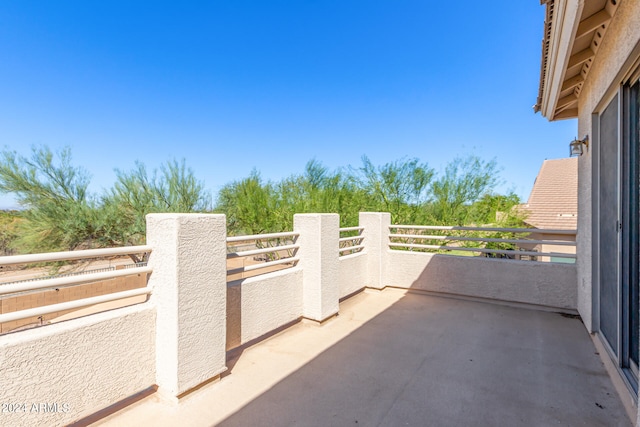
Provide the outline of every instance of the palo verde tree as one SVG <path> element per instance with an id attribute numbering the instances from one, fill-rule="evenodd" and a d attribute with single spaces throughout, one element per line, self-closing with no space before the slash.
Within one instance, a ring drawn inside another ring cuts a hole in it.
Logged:
<path id="1" fill-rule="evenodd" d="M 255 169 L 248 177 L 225 185 L 218 193 L 215 210 L 226 214 L 229 234 L 252 234 L 292 230 L 294 213 L 326 212 L 340 214 L 342 227 L 356 225 L 360 211 L 390 211 L 394 223 L 415 224 L 493 224 L 497 212 L 502 212 L 501 218 L 513 219 L 518 197 L 512 194 L 504 196 L 494 193 L 499 177 L 495 159 L 487 162 L 475 156 L 454 159 L 439 176 L 425 163 L 421 163 L 416 159 L 400 159 L 377 167 L 365 156 L 360 167 L 331 171 L 316 160 L 308 162 L 303 173 L 291 176 L 276 182 L 264 182 Z M 71 151 L 67 149 L 55 154 L 43 147 L 33 149 L 31 157 L 23 157 L 12 151 L 4 151 L 0 156 L 0 191 L 13 193 L 24 208 L 18 221 L 12 221 L 10 238 L 22 252 L 72 250 L 81 247 L 103 247 L 142 244 L 145 238 L 146 214 L 156 212 L 205 212 L 211 210 L 211 197 L 184 162 L 170 161 L 150 173 L 139 161 L 131 172 L 116 170 L 117 182 L 99 198 L 88 193 L 89 176 L 86 171 L 71 164 Z"/>
<path id="2" fill-rule="evenodd" d="M 293 226 L 293 218 L 296 213 L 339 213 L 342 226 L 357 225 L 359 212 L 367 207 L 367 197 L 365 191 L 359 187 L 355 178 L 349 174 L 338 170 L 332 172 L 315 160 L 311 160 L 305 167 L 304 173 L 293 175 L 276 182 L 264 182 L 256 170 L 247 178 L 227 184 L 219 191 L 215 211 L 226 214 L 229 234 L 252 234 L 290 230 Z"/>
<path id="3" fill-rule="evenodd" d="M 76 249 L 80 247 L 92 248 L 128 245 L 144 243 L 145 231 L 145 214 L 157 212 L 188 212 L 205 211 L 211 209 L 211 198 L 201 182 L 196 180 L 192 170 L 186 167 L 184 162 L 170 161 L 149 176 L 143 164 L 138 163 L 132 172 L 117 171 L 117 182 L 101 199 L 88 193 L 89 175 L 85 170 L 72 164 L 71 153 L 68 148 L 56 153 L 45 147 L 33 147 L 31 157 L 20 156 L 14 151 L 5 151 L 0 154 L 0 192 L 13 193 L 23 208 L 16 229 L 17 237 L 13 244 L 21 252 L 44 252 Z"/>
<path id="4" fill-rule="evenodd" d="M 415 221 L 421 206 L 428 198 L 429 185 L 434 175 L 434 171 L 425 163 L 420 163 L 418 159 L 399 160 L 377 167 L 364 155 L 362 159 L 363 166 L 357 171 L 359 184 L 369 198 L 369 209 L 380 211 L 390 212 L 393 223 L 405 223 L 409 221 Z"/>
<path id="5" fill-rule="evenodd" d="M 26 209 L 21 213 L 22 219 L 17 226 L 17 238 L 13 244 L 23 252 L 65 250 L 72 250 L 96 237 L 96 205 L 87 192 L 89 176 L 85 169 L 71 165 L 71 154 L 69 148 L 59 152 L 56 159 L 54 153 L 46 147 L 37 147 L 32 150 L 31 158 L 19 155 L 14 151 L 3 151 L 0 156 L 0 191 L 14 194 L 19 204 Z"/>
<path id="6" fill-rule="evenodd" d="M 19 211 L 0 211 L 0 255 L 12 255 L 15 251 L 15 242 L 18 237 L 18 226 L 23 220 Z"/>
<path id="7" fill-rule="evenodd" d="M 497 164 L 494 158 L 488 162 L 474 155 L 464 158 L 457 157 L 447 165 L 442 175 L 437 177 L 432 184 L 430 201 L 427 205 L 427 215 L 433 221 L 441 224 L 454 225 L 462 225 L 467 224 L 472 220 L 470 207 L 484 196 L 491 193 L 499 182 L 499 173 Z"/>
<path id="8" fill-rule="evenodd" d="M 351 175 L 340 170 L 332 172 L 316 160 L 312 160 L 307 163 L 303 175 L 294 175 L 281 181 L 275 185 L 278 205 L 285 216 L 285 223 L 292 227 L 293 223 L 293 215 L 297 213 L 339 213 L 342 226 L 356 225 L 358 221 L 358 213 L 366 208 L 366 193 L 359 187 L 355 178 Z"/>
<path id="9" fill-rule="evenodd" d="M 227 226 L 231 234 L 256 234 L 273 231 L 283 231 L 283 224 L 278 222 L 278 218 L 275 214 L 276 202 L 273 186 L 269 183 L 264 183 L 257 171 L 253 170 L 249 177 L 224 185 L 219 192 L 215 210 L 227 215 Z"/>
<path id="10" fill-rule="evenodd" d="M 393 223 L 416 224 L 459 224 L 470 223 L 483 224 L 495 221 L 496 212 L 503 212 L 510 219 L 513 211 L 512 206 L 518 202 L 517 195 L 504 196 L 493 194 L 499 179 L 495 161 L 486 162 L 476 156 L 456 159 L 447 166 L 443 175 L 439 176 L 425 163 L 420 163 L 418 159 L 402 159 L 379 166 L 375 165 L 365 156 L 361 167 L 332 171 L 315 160 L 308 162 L 303 173 L 285 178 L 276 182 L 264 182 L 255 169 L 248 178 L 225 185 L 218 195 L 216 211 L 227 214 L 228 227 L 230 234 L 250 234 L 292 230 L 294 213 L 322 212 L 339 213 L 342 226 L 357 225 L 360 211 L 380 211 L 391 212 Z"/>
<path id="11" fill-rule="evenodd" d="M 144 243 L 146 234 L 146 213 L 177 213 L 204 212 L 212 210 L 212 201 L 210 193 L 205 189 L 203 182 L 197 180 L 192 169 L 186 167 L 184 159 L 180 162 L 174 160 L 161 165 L 160 169 L 154 169 L 150 175 L 142 162 L 136 162 L 134 170 L 127 171 L 116 170 L 117 181 L 102 199 L 101 210 L 101 225 L 106 244 L 134 245 Z"/>

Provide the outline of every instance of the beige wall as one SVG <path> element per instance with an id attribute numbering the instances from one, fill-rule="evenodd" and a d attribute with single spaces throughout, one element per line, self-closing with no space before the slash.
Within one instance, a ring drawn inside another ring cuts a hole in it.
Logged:
<path id="1" fill-rule="evenodd" d="M 178 397 L 205 382 L 214 379 L 226 370 L 226 354 L 225 350 L 227 293 L 226 278 L 226 236 L 226 217 L 219 214 L 148 214 L 147 218 L 147 242 L 153 249 L 147 264 L 154 270 L 148 283 L 152 290 L 150 301 L 156 307 L 157 317 L 155 328 L 158 350 L 155 355 L 157 392 L 166 399 L 175 401 Z"/>
<path id="2" fill-rule="evenodd" d="M 465 257 L 404 251 L 388 251 L 386 285 L 391 286 L 475 297 L 522 303 L 572 310 L 576 309 L 576 266 L 572 264 L 562 264 L 496 259 L 481 257 Z"/>
<path id="3" fill-rule="evenodd" d="M 302 279 L 303 271 L 299 268 L 296 267 L 229 283 L 227 289 L 227 309 L 226 346 L 227 350 L 237 347 L 280 327 L 298 319 L 302 316 Z"/>
<path id="4" fill-rule="evenodd" d="M 629 72 L 634 60 L 638 58 L 640 53 L 640 1 L 624 0 L 619 2 L 618 8 L 602 41 L 583 87 L 579 100 L 578 136 L 589 135 L 590 141 L 595 141 L 592 132 L 592 114 L 600 112 L 619 87 L 626 73 Z M 578 269 L 578 309 L 588 330 L 593 332 L 592 315 L 592 250 L 592 184 L 592 167 L 594 146 L 590 146 L 588 152 L 579 157 L 578 172 L 579 176 L 578 195 L 578 233 L 577 237 Z"/>
<path id="5" fill-rule="evenodd" d="M 360 252 L 340 257 L 339 260 L 339 297 L 343 298 L 365 287 L 365 271 L 366 255 L 364 252 Z"/>
<path id="6" fill-rule="evenodd" d="M 0 337 L 0 403 L 26 403 L 25 412 L 7 412 L 0 414 L 0 424 L 4 426 L 62 426 L 91 414 L 155 384 L 155 330 L 156 310 L 149 303 L 145 303 L 68 321 L 5 335 Z M 48 404 L 47 411 L 40 411 L 40 404 Z"/>

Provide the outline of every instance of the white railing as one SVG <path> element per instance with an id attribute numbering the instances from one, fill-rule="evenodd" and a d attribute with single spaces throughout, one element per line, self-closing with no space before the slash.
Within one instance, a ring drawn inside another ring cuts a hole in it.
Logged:
<path id="1" fill-rule="evenodd" d="M 127 269 L 138 268 L 147 266 L 147 262 L 136 262 L 138 263 L 126 264 L 120 264 L 116 267 L 117 266 L 111 266 L 80 271 L 74 271 L 66 272 L 48 276 L 38 276 L 18 279 L 0 283 L 0 286 L 10 284 L 46 280 L 56 278 L 77 276 L 80 275 L 84 275 L 102 272 L 114 271 L 119 268 L 122 269 Z"/>
<path id="2" fill-rule="evenodd" d="M 364 237 L 362 234 L 365 228 L 356 226 L 354 227 L 346 227 L 338 229 L 340 233 L 339 242 L 339 256 L 345 256 L 360 252 L 364 250 Z"/>
<path id="3" fill-rule="evenodd" d="M 227 237 L 227 280 L 231 281 L 283 269 L 290 268 L 296 265 L 299 259 L 296 255 L 299 245 L 295 242 L 300 233 L 294 232 L 282 232 L 278 233 L 272 233 Z M 244 248 L 244 250 L 237 249 Z"/>
<path id="4" fill-rule="evenodd" d="M 482 227 L 390 225 L 389 244 L 390 249 L 403 249 L 454 254 L 458 251 L 485 254 L 495 257 L 500 254 L 502 258 L 527 259 L 538 261 L 548 261 L 555 262 L 550 258 L 576 260 L 575 242 L 576 230 L 538 229 Z M 568 248 L 565 252 L 545 251 L 540 249 L 548 246 Z M 544 239 L 543 235 L 552 235 L 554 238 Z M 507 235 L 508 237 L 494 237 L 497 235 Z M 538 238 L 530 238 L 531 234 Z M 429 231 L 431 234 L 422 234 Z"/>
<path id="5" fill-rule="evenodd" d="M 63 275 L 51 278 L 40 278 L 4 284 L 0 284 L 0 297 L 12 296 L 31 292 L 55 289 L 81 284 L 118 278 L 138 274 L 148 274 L 152 273 L 152 268 L 145 266 L 119 270 L 91 272 L 79 275 Z M 34 254 L 0 257 L 0 267 L 5 266 L 23 264 L 28 264 L 98 258 L 151 252 L 152 248 L 148 246 L 131 246 L 125 247 L 64 252 Z M 0 314 L 0 323 L 31 318 L 61 311 L 81 308 L 100 303 L 110 302 L 141 295 L 147 295 L 151 293 L 151 288 L 145 287 L 92 297 L 84 298 L 66 302 L 19 310 L 8 313 Z"/>
<path id="6" fill-rule="evenodd" d="M 106 257 L 142 253 L 148 253 L 152 251 L 152 247 L 145 245 L 139 246 L 129 246 L 114 248 L 96 249 L 61 252 L 44 253 L 23 255 L 3 256 L 0 257 L 0 266 L 4 266 L 20 264 L 26 264 L 52 262 Z"/>

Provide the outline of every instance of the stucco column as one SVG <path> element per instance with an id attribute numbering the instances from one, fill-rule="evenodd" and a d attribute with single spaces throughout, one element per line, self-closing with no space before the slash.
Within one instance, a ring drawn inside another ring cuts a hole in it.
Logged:
<path id="1" fill-rule="evenodd" d="M 159 391 L 164 397 L 175 398 L 206 381 L 215 378 L 225 370 L 226 312 L 226 219 L 224 215 L 201 214 L 149 214 L 147 218 L 147 244 L 153 248 L 148 264 L 154 268 L 148 284 L 152 287 L 151 300 L 157 308 L 156 341 L 156 378 Z"/>
<path id="2" fill-rule="evenodd" d="M 360 212 L 359 217 L 359 225 L 364 228 L 363 232 L 366 257 L 366 276 L 365 286 L 370 288 L 379 289 L 383 289 L 387 284 L 386 271 L 387 257 L 389 241 L 389 227 L 391 224 L 391 218 L 389 213 Z"/>
<path id="3" fill-rule="evenodd" d="M 297 254 L 300 258 L 299 265 L 303 271 L 303 317 L 321 322 L 336 314 L 339 308 L 339 283 L 338 279 L 339 269 L 338 259 L 339 255 L 339 214 L 295 214 L 294 219 L 294 231 L 301 233 L 297 241 L 300 246 Z"/>

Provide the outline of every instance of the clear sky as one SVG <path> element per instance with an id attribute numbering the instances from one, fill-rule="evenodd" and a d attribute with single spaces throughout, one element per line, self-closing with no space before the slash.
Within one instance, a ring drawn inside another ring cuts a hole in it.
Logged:
<path id="1" fill-rule="evenodd" d="M 576 136 L 576 121 L 549 122 L 531 109 L 537 98 L 544 10 L 537 0 L 456 1 L 392 0 L 337 0 L 145 2 L 37 1 L 22 0 L 0 2 L 0 146 L 29 155 L 31 146 L 45 144 L 55 150 L 69 145 L 75 163 L 84 166 L 92 176 L 92 192 L 110 187 L 115 179 L 114 168 L 128 170 L 140 159 L 151 169 L 172 158 L 183 159 L 214 194 L 224 184 L 247 176 L 255 166 L 265 179 L 275 180 L 301 171 L 312 157 L 331 168 L 359 164 L 364 153 L 377 165 L 405 157 L 417 157 L 439 171 L 453 158 L 472 152 L 486 159 L 496 158 L 506 183 L 501 190 L 512 189 L 526 200 L 543 159 L 567 157 L 569 141 Z M 16 205 L 11 197 L 0 197 L 0 209 Z"/>

